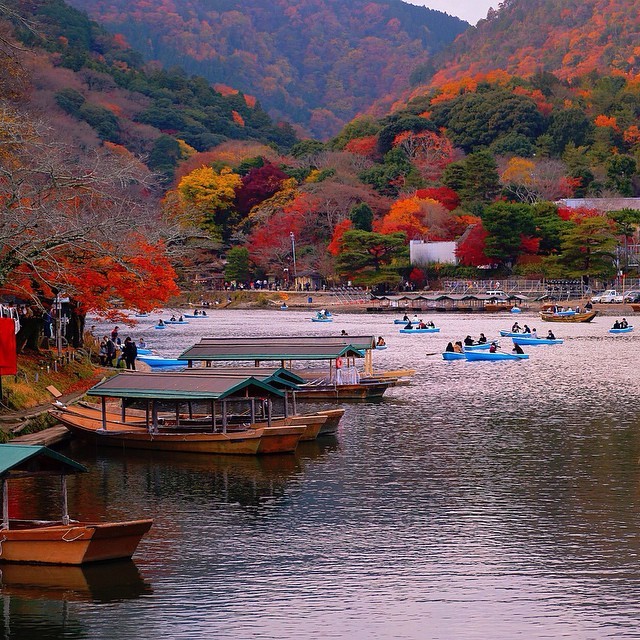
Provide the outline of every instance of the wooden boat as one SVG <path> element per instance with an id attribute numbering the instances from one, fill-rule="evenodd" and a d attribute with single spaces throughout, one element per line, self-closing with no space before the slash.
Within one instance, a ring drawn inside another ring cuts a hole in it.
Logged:
<path id="1" fill-rule="evenodd" d="M 554 339 L 534 337 L 525 335 L 521 335 L 517 337 L 515 336 L 511 337 L 514 344 L 523 345 L 529 345 L 533 346 L 538 345 L 546 345 L 563 344 L 564 341 L 561 339 Z"/>
<path id="2" fill-rule="evenodd" d="M 483 309 L 488 312 L 508 311 L 511 309 L 511 305 L 507 302 L 503 303 L 485 303 Z"/>
<path id="3" fill-rule="evenodd" d="M 569 313 L 565 312 L 555 313 L 551 311 L 542 311 L 539 313 L 541 320 L 549 322 L 567 322 L 576 323 L 580 322 L 582 323 L 591 322 L 597 315 L 599 311 L 595 311 L 576 313 L 577 312 Z"/>
<path id="4" fill-rule="evenodd" d="M 404 328 L 399 330 L 399 333 L 408 334 L 436 333 L 440 332 L 440 328 L 434 327 L 428 327 L 423 329 L 419 328 L 415 328 L 409 329 Z"/>
<path id="5" fill-rule="evenodd" d="M 316 412 L 317 415 L 321 415 L 326 417 L 326 420 L 323 424 L 318 435 L 320 436 L 331 435 L 336 432 L 340 421 L 346 410 L 340 408 L 338 409 L 321 410 Z"/>
<path id="6" fill-rule="evenodd" d="M 305 425 L 249 428 L 225 433 L 216 433 L 194 430 L 193 425 L 186 425 L 182 430 L 174 426 L 160 427 L 157 432 L 150 431 L 148 427 L 78 415 L 59 410 L 54 410 L 50 412 L 76 436 L 98 445 L 125 448 L 170 451 L 188 453 L 202 453 L 232 455 L 254 455 L 268 453 L 289 453 L 294 451 L 305 429 Z M 106 422 L 106 429 L 102 428 Z"/>
<path id="7" fill-rule="evenodd" d="M 154 521 L 149 519 L 121 522 L 80 522 L 70 520 L 67 510 L 66 475 L 87 471 L 82 465 L 45 447 L 7 444 L 0 446 L 0 475 L 3 481 L 3 520 L 1 532 L 0 561 L 9 562 L 77 565 L 86 563 L 113 560 L 130 559 L 135 552 L 143 535 L 148 532 Z M 9 520 L 8 480 L 34 475 L 58 475 L 62 476 L 63 507 L 61 521 L 23 520 Z"/>
<path id="8" fill-rule="evenodd" d="M 634 326 L 630 325 L 628 327 L 615 329 L 616 328 L 613 328 L 609 329 L 609 333 L 616 334 L 618 334 L 629 333 L 633 331 L 633 327 Z"/>
<path id="9" fill-rule="evenodd" d="M 133 316 L 136 317 L 148 317 L 149 315 L 149 313 L 145 313 L 147 312 L 143 313 L 137 313 Z"/>
<path id="10" fill-rule="evenodd" d="M 468 352 L 464 354 L 467 360 L 472 361 L 480 361 L 489 360 L 493 361 L 506 360 L 524 360 L 529 358 L 528 354 L 507 353 L 501 352 L 490 352 L 482 351 L 480 352 Z"/>
<path id="11" fill-rule="evenodd" d="M 298 390 L 294 392 L 297 399 L 312 400 L 367 400 L 381 398 L 389 387 L 395 385 L 395 380 L 390 379 L 386 381 L 378 380 L 371 382 L 361 381 L 357 384 L 317 384 L 301 385 Z"/>
<path id="12" fill-rule="evenodd" d="M 465 353 L 453 352 L 443 352 L 442 355 L 443 359 L 448 361 L 457 360 L 465 360 L 466 358 Z"/>

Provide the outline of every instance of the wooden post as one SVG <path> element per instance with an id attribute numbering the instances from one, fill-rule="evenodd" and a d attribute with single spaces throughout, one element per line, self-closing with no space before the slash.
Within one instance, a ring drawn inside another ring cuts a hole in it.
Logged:
<path id="1" fill-rule="evenodd" d="M 251 423 L 254 424 L 256 420 L 255 402 L 255 398 L 251 398 L 250 403 L 250 409 Z"/>
<path id="2" fill-rule="evenodd" d="M 102 396 L 101 400 L 102 418 L 102 429 L 106 431 L 107 430 L 106 409 L 106 397 Z"/>
<path id="3" fill-rule="evenodd" d="M 212 425 L 212 432 L 215 432 L 216 425 L 215 422 L 215 400 L 211 399 L 211 405 Z"/>
<path id="4" fill-rule="evenodd" d="M 154 433 L 158 433 L 158 419 L 157 404 L 155 399 L 152 399 L 152 412 L 151 410 L 152 416 L 152 427 L 151 431 Z"/>
<path id="5" fill-rule="evenodd" d="M 145 419 L 147 428 L 149 428 L 150 412 L 150 411 L 149 398 L 145 399 Z"/>
<path id="6" fill-rule="evenodd" d="M 225 433 L 226 435 L 227 429 L 227 401 L 223 399 L 222 404 L 222 423 L 223 433 Z"/>
<path id="7" fill-rule="evenodd" d="M 125 402 L 125 398 L 123 397 L 121 401 L 121 419 L 124 424 L 126 421 L 126 413 Z"/>
<path id="8" fill-rule="evenodd" d="M 284 399 L 284 417 L 288 419 L 288 406 L 289 392 L 285 389 L 284 394 L 285 392 Z"/>
<path id="9" fill-rule="evenodd" d="M 271 399 L 267 399 L 267 424 L 270 428 L 271 427 L 272 417 L 272 404 Z"/>
<path id="10" fill-rule="evenodd" d="M 2 507 L 3 511 L 3 529 L 9 529 L 9 511 L 8 488 L 8 482 L 7 478 L 3 478 L 2 489 L 3 496 L 2 497 L 3 503 Z"/>
<path id="11" fill-rule="evenodd" d="M 180 426 L 180 416 L 179 405 L 179 401 L 176 401 L 175 418 L 176 416 L 176 425 L 177 427 Z"/>
<path id="12" fill-rule="evenodd" d="M 68 525 L 70 521 L 68 511 L 68 500 L 66 479 L 66 475 L 64 473 L 61 477 L 62 501 L 62 522 L 64 525 Z"/>
<path id="13" fill-rule="evenodd" d="M 292 393 L 293 415 L 297 415 L 296 398 L 296 393 L 294 390 Z"/>

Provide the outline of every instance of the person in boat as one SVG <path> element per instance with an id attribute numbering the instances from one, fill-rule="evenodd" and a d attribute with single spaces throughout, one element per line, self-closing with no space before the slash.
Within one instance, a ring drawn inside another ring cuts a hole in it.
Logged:
<path id="1" fill-rule="evenodd" d="M 160 320 L 159 318 L 158 325 L 160 326 L 164 326 L 165 324 L 165 323 L 162 318 Z"/>
<path id="2" fill-rule="evenodd" d="M 628 328 L 628 326 L 629 326 L 627 321 L 626 318 L 623 318 L 620 323 L 621 327 L 619 328 Z"/>
<path id="3" fill-rule="evenodd" d="M 348 335 L 346 331 L 347 330 L 342 329 L 341 334 L 341 336 L 346 336 Z"/>
<path id="4" fill-rule="evenodd" d="M 172 315 L 170 319 L 171 322 L 176 322 L 177 320 L 175 315 Z"/>
<path id="5" fill-rule="evenodd" d="M 435 328 L 435 325 L 433 321 L 428 321 L 426 324 L 427 327 L 430 328 Z"/>
<path id="6" fill-rule="evenodd" d="M 414 314 L 412 321 L 414 324 L 418 324 L 420 321 L 417 315 L 418 314 Z"/>
<path id="7" fill-rule="evenodd" d="M 530 332 L 532 338 L 538 338 L 537 331 L 535 327 Z"/>
<path id="8" fill-rule="evenodd" d="M 376 346 L 384 346 L 387 344 L 382 336 L 379 336 L 377 341 Z"/>
<path id="9" fill-rule="evenodd" d="M 552 331 L 553 330 L 549 330 L 547 335 L 546 338 L 546 339 L 551 340 L 555 340 L 556 338 Z"/>
<path id="10" fill-rule="evenodd" d="M 585 305 L 585 311 L 591 311 L 593 307 L 593 306 L 591 302 L 592 301 L 588 301 Z"/>
<path id="11" fill-rule="evenodd" d="M 138 346 L 141 348 L 146 348 L 146 343 L 143 337 L 140 337 L 139 341 L 138 342 Z"/>
<path id="12" fill-rule="evenodd" d="M 183 321 L 183 317 L 181 314 L 178 319 L 178 322 L 183 322 L 184 320 Z"/>
<path id="13" fill-rule="evenodd" d="M 487 339 L 484 333 L 481 333 L 478 339 L 478 344 L 485 344 L 487 341 Z"/>
<path id="14" fill-rule="evenodd" d="M 449 342 L 446 347 L 445 351 L 448 352 L 454 352 L 455 350 L 453 345 L 452 342 Z"/>
<path id="15" fill-rule="evenodd" d="M 495 353 L 497 350 L 497 346 L 496 342 L 492 342 L 490 347 L 489 350 L 490 353 Z"/>
<path id="16" fill-rule="evenodd" d="M 460 341 L 456 341 L 453 350 L 457 353 L 463 353 L 463 349 L 462 342 Z"/>
<path id="17" fill-rule="evenodd" d="M 510 331 L 514 333 L 518 333 L 522 330 L 518 322 L 515 322 L 512 327 Z"/>
<path id="18" fill-rule="evenodd" d="M 404 327 L 404 329 L 408 329 L 409 330 L 413 329 L 413 325 L 411 320 L 409 320 L 407 324 Z"/>
<path id="19" fill-rule="evenodd" d="M 418 324 L 418 329 L 426 329 L 427 327 L 427 325 L 421 320 Z"/>
<path id="20" fill-rule="evenodd" d="M 464 344 L 465 346 L 469 346 L 474 344 L 474 340 L 468 334 L 464 340 Z"/>
<path id="21" fill-rule="evenodd" d="M 512 350 L 514 352 L 517 354 L 523 354 L 524 352 L 519 344 L 514 344 L 514 346 Z"/>
<path id="22" fill-rule="evenodd" d="M 408 321 L 410 320 L 407 314 L 405 313 L 402 320 L 406 322 L 410 322 Z"/>
<path id="23" fill-rule="evenodd" d="M 194 310 L 194 311 L 193 315 L 196 316 L 200 315 L 200 313 L 198 309 Z"/>
<path id="24" fill-rule="evenodd" d="M 207 315 L 206 311 L 204 309 L 201 314 L 204 317 L 208 316 Z"/>
<path id="25" fill-rule="evenodd" d="M 614 323 L 612 328 L 615 329 L 622 329 L 621 324 L 617 319 Z"/>
<path id="26" fill-rule="evenodd" d="M 522 331 L 524 332 L 522 333 L 530 334 L 531 332 L 530 328 L 525 324 Z"/>

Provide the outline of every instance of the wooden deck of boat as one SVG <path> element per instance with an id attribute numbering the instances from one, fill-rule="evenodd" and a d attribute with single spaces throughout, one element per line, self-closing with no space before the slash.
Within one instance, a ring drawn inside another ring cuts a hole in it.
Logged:
<path id="1" fill-rule="evenodd" d="M 15 437 L 8 444 L 36 445 L 51 446 L 63 442 L 71 438 L 71 434 L 67 428 L 62 425 L 57 425 L 38 432 Z"/>

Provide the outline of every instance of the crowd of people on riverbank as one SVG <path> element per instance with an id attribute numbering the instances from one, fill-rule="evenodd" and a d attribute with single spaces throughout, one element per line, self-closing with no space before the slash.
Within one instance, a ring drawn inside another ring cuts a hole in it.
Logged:
<path id="1" fill-rule="evenodd" d="M 131 337 L 127 336 L 123 342 L 119 336 L 119 327 L 115 326 L 110 335 L 104 336 L 101 341 L 99 347 L 99 358 L 101 366 L 120 368 L 122 361 L 127 369 L 136 370 L 136 361 L 138 353 L 138 347 Z"/>

